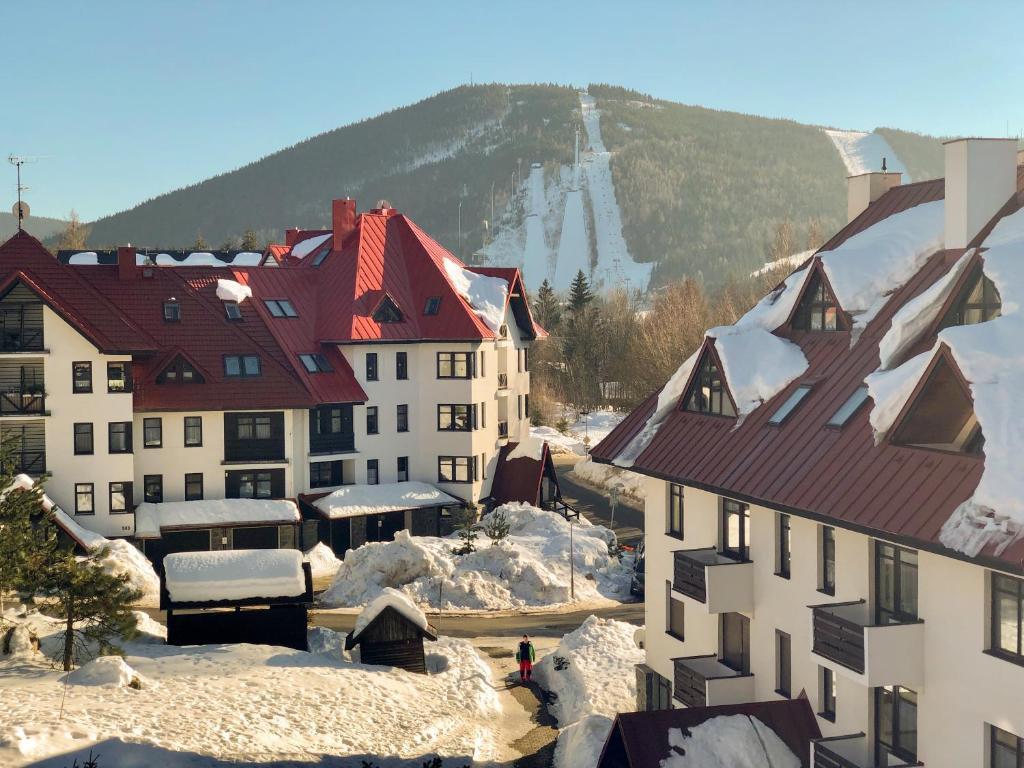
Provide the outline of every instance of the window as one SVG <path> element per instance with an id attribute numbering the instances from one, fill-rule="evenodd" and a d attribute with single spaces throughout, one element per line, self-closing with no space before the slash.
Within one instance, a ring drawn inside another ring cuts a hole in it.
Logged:
<path id="1" fill-rule="evenodd" d="M 529 398 L 529 394 L 524 394 L 524 416 L 528 419 L 530 415 Z"/>
<path id="2" fill-rule="evenodd" d="M 396 420 L 398 432 L 409 432 L 408 413 L 408 404 L 398 404 L 397 409 Z"/>
<path id="3" fill-rule="evenodd" d="M 162 475 L 144 475 L 144 501 L 148 503 L 163 503 L 163 488 Z"/>
<path id="4" fill-rule="evenodd" d="M 748 617 L 738 613 L 721 613 L 722 663 L 743 675 L 750 673 L 750 621 Z"/>
<path id="5" fill-rule="evenodd" d="M 368 435 L 378 434 L 378 407 L 374 406 L 368 406 L 366 409 L 366 430 Z"/>
<path id="6" fill-rule="evenodd" d="M 1001 313 L 1001 299 L 996 287 L 979 266 L 973 271 L 964 288 L 941 322 L 940 329 L 952 326 L 977 324 L 999 317 Z"/>
<path id="7" fill-rule="evenodd" d="M 292 318 L 297 317 L 297 313 L 289 300 L 284 299 L 270 300 L 269 299 L 264 301 L 266 308 L 274 318 Z"/>
<path id="8" fill-rule="evenodd" d="M 258 355 L 229 355 L 224 357 L 224 366 L 225 376 L 230 377 L 257 377 L 261 375 L 261 361 Z"/>
<path id="9" fill-rule="evenodd" d="M 672 483 L 669 483 L 668 522 L 667 533 L 683 538 L 683 516 L 684 494 L 683 486 Z"/>
<path id="10" fill-rule="evenodd" d="M 377 353 L 367 353 L 365 363 L 365 377 L 367 381 L 378 381 L 378 358 Z"/>
<path id="11" fill-rule="evenodd" d="M 238 498 L 247 498 L 258 499 L 273 498 L 273 476 L 268 470 L 261 472 L 240 472 L 238 476 Z"/>
<path id="12" fill-rule="evenodd" d="M 375 459 L 367 459 L 367 484 L 372 485 L 379 484 L 379 460 Z"/>
<path id="13" fill-rule="evenodd" d="M 479 426 L 482 428 L 486 428 L 486 402 L 480 402 L 480 419 Z"/>
<path id="14" fill-rule="evenodd" d="M 73 392 L 77 394 L 80 393 L 92 393 L 92 363 L 88 361 L 73 362 Z"/>
<path id="15" fill-rule="evenodd" d="M 319 267 L 330 253 L 332 244 L 328 243 L 317 252 L 312 262 L 312 267 Z"/>
<path id="16" fill-rule="evenodd" d="M 74 430 L 74 455 L 88 455 L 94 453 L 93 423 L 75 423 L 73 428 Z"/>
<path id="17" fill-rule="evenodd" d="M 917 696 L 915 692 L 901 686 L 885 686 L 875 689 L 876 760 L 882 765 L 888 765 L 896 761 L 889 761 L 890 756 L 912 763 L 916 762 L 917 746 Z"/>
<path id="18" fill-rule="evenodd" d="M 989 724 L 990 738 L 990 751 L 989 768 L 1024 768 L 1024 740 L 1014 734 L 993 726 Z"/>
<path id="19" fill-rule="evenodd" d="M 426 301 L 423 314 L 429 316 L 438 314 L 441 302 L 441 297 L 429 297 Z"/>
<path id="20" fill-rule="evenodd" d="M 404 482 L 409 480 L 409 461 L 408 457 L 402 456 L 397 458 L 397 482 Z"/>
<path id="21" fill-rule="evenodd" d="M 314 488 L 327 487 L 341 484 L 341 461 L 336 462 L 312 462 L 310 465 L 310 487 Z"/>
<path id="22" fill-rule="evenodd" d="M 733 500 L 723 498 L 721 510 L 721 531 L 722 553 L 730 557 L 744 561 L 748 559 L 749 549 L 749 509 L 747 505 Z"/>
<path id="23" fill-rule="evenodd" d="M 831 669 L 823 666 L 819 666 L 819 716 L 820 716 L 835 723 L 836 717 L 836 681 L 834 673 Z"/>
<path id="24" fill-rule="evenodd" d="M 819 270 L 815 269 L 811 276 L 807 287 L 792 323 L 794 329 L 809 331 L 835 331 L 840 329 L 838 304 L 832 292 L 823 279 Z"/>
<path id="25" fill-rule="evenodd" d="M 523 416 L 523 406 L 522 395 L 517 395 L 517 418 L 522 420 Z"/>
<path id="26" fill-rule="evenodd" d="M 132 422 L 110 422 L 108 425 L 108 451 L 113 454 L 118 453 L 132 453 Z"/>
<path id="27" fill-rule="evenodd" d="M 487 462 L 486 453 L 480 453 L 480 460 L 481 476 L 485 481 L 488 477 L 488 464 Z"/>
<path id="28" fill-rule="evenodd" d="M 186 416 L 184 419 L 184 443 L 185 447 L 195 447 L 202 446 L 203 442 L 202 416 Z"/>
<path id="29" fill-rule="evenodd" d="M 162 419 L 158 417 L 144 418 L 143 422 L 144 434 L 144 448 L 158 448 L 162 446 Z"/>
<path id="30" fill-rule="evenodd" d="M 830 427 L 840 428 L 845 425 L 850 418 L 858 411 L 860 407 L 868 398 L 868 389 L 865 385 L 855 390 L 845 402 L 840 407 L 826 424 Z"/>
<path id="31" fill-rule="evenodd" d="M 918 617 L 918 559 L 917 552 L 881 542 L 875 542 L 875 622 L 881 625 L 914 622 Z"/>
<path id="32" fill-rule="evenodd" d="M 175 299 L 172 299 L 163 303 L 163 318 L 165 322 L 178 322 L 181 318 L 181 307 Z"/>
<path id="33" fill-rule="evenodd" d="M 353 418 L 353 406 L 349 404 L 330 406 L 321 406 L 310 410 L 310 450 L 314 453 L 338 453 L 351 451 L 355 449 Z"/>
<path id="34" fill-rule="evenodd" d="M 673 597 L 671 581 L 666 581 L 667 607 L 666 633 L 681 641 L 685 641 L 684 624 L 684 602 Z"/>
<path id="35" fill-rule="evenodd" d="M 516 349 L 517 359 L 517 372 L 523 372 L 523 364 L 522 349 Z M 505 329 L 505 333 L 507 336 L 507 326 L 503 326 Z"/>
<path id="36" fill-rule="evenodd" d="M 185 476 L 185 500 L 188 501 L 202 500 L 204 495 L 203 480 L 203 473 L 187 473 Z"/>
<path id="37" fill-rule="evenodd" d="M 776 564 L 775 575 L 789 579 L 791 574 L 791 516 L 784 513 L 777 513 L 776 540 Z"/>
<path id="38" fill-rule="evenodd" d="M 776 692 L 787 698 L 791 698 L 791 638 L 789 634 L 776 629 Z"/>
<path id="39" fill-rule="evenodd" d="M 401 351 L 396 353 L 396 378 L 399 380 L 408 380 L 408 356 L 407 352 Z"/>
<path id="40" fill-rule="evenodd" d="M 469 352 L 438 352 L 437 357 L 437 379 L 448 379 L 452 378 L 465 379 L 471 378 L 473 371 L 473 354 Z"/>
<path id="41" fill-rule="evenodd" d="M 471 406 L 467 404 L 439 404 L 437 430 L 442 431 L 471 431 L 473 427 L 471 415 Z"/>
<path id="42" fill-rule="evenodd" d="M 230 301 L 224 302 L 224 306 L 226 318 L 230 321 L 238 321 L 242 320 L 242 315 L 240 306 L 237 302 Z"/>
<path id="43" fill-rule="evenodd" d="M 159 384 L 165 384 L 169 383 L 173 384 L 182 383 L 186 384 L 199 383 L 203 383 L 204 379 L 189 362 L 178 356 L 162 371 L 157 375 L 156 382 Z"/>
<path id="44" fill-rule="evenodd" d="M 479 374 L 482 378 L 486 376 L 486 367 L 485 362 L 486 358 L 485 353 L 482 349 L 479 354 Z"/>
<path id="45" fill-rule="evenodd" d="M 903 419 L 894 427 L 891 440 L 894 444 L 909 445 L 937 450 L 973 454 L 980 454 L 984 445 L 984 437 L 974 412 L 971 392 L 950 354 L 943 346 L 935 358 L 916 396 Z"/>
<path id="46" fill-rule="evenodd" d="M 523 372 L 529 372 L 530 369 L 529 364 L 529 349 L 524 347 L 523 352 Z"/>
<path id="47" fill-rule="evenodd" d="M 463 483 L 472 482 L 474 471 L 474 457 L 464 457 L 442 456 L 438 458 L 438 482 Z"/>
<path id="48" fill-rule="evenodd" d="M 95 514 L 94 483 L 75 483 L 75 515 L 91 515 Z"/>
<path id="49" fill-rule="evenodd" d="M 333 369 L 329 363 L 323 355 L 319 353 L 312 353 L 308 354 L 299 354 L 300 360 L 308 373 L 316 373 L 331 372 Z"/>
<path id="50" fill-rule="evenodd" d="M 1024 580 L 992 572 L 991 578 L 991 629 L 990 648 L 991 652 L 1019 663 L 1024 662 L 1024 609 Z"/>
<path id="51" fill-rule="evenodd" d="M 811 390 L 811 385 L 800 385 L 786 400 L 770 418 L 768 422 L 770 425 L 777 426 L 781 425 L 789 416 L 809 393 Z"/>
<path id="52" fill-rule="evenodd" d="M 717 364 L 710 351 L 706 351 L 695 374 L 688 394 L 685 400 L 685 410 L 715 415 L 734 417 L 736 413 Z"/>
<path id="53" fill-rule="evenodd" d="M 835 592 L 835 528 L 822 525 L 820 529 L 820 591 L 834 596 Z"/>
<path id="54" fill-rule="evenodd" d="M 254 414 L 238 414 L 236 422 L 236 435 L 238 440 L 267 440 L 272 438 L 272 420 L 270 415 Z"/>
<path id="55" fill-rule="evenodd" d="M 131 511 L 132 499 L 132 482 L 111 482 L 109 485 L 109 510 L 111 514 L 123 513 L 127 513 Z"/>
<path id="56" fill-rule="evenodd" d="M 378 323 L 397 323 L 402 321 L 403 317 L 401 311 L 389 296 L 385 296 L 373 314 L 373 320 Z"/>
<path id="57" fill-rule="evenodd" d="M 131 363 L 127 361 L 121 362 L 107 362 L 107 387 L 109 393 L 128 392 L 132 392 L 131 367 Z"/>

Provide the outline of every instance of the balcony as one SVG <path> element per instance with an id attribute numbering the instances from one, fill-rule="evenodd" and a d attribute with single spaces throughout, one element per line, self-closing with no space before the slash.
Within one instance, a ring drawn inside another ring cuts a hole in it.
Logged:
<path id="1" fill-rule="evenodd" d="M 674 659 L 674 699 L 688 707 L 699 707 L 745 703 L 754 700 L 754 678 L 752 674 L 743 674 L 720 662 L 714 654 L 701 656 L 687 657 Z"/>
<path id="2" fill-rule="evenodd" d="M 887 685 L 901 684 L 916 689 L 923 685 L 924 671 L 921 650 L 924 638 L 924 624 L 920 619 L 901 623 L 876 624 L 866 602 L 860 601 L 812 606 L 812 653 L 820 662 L 842 674 L 872 688 Z"/>
<path id="3" fill-rule="evenodd" d="M 740 561 L 719 553 L 713 547 L 693 550 L 682 550 L 674 552 L 673 589 L 703 604 L 709 614 L 731 612 L 748 613 L 753 610 L 753 563 L 749 561 Z"/>
<path id="4" fill-rule="evenodd" d="M 508 421 L 498 421 L 498 435 L 499 441 L 507 441 L 509 434 L 509 428 Z"/>
<path id="5" fill-rule="evenodd" d="M 16 388 L 12 389 L 4 388 L 0 390 L 0 416 L 39 415 L 45 415 L 45 393 L 40 389 L 24 389 Z"/>
<path id="6" fill-rule="evenodd" d="M 812 741 L 812 768 L 874 768 L 878 765 L 874 757 L 874 751 L 866 736 L 862 733 L 824 738 Z M 883 768 L 905 768 L 924 765 L 919 762 L 906 762 L 891 756 Z"/>
<path id="7" fill-rule="evenodd" d="M 508 385 L 508 373 L 498 373 L 498 386 L 499 394 L 507 395 Z"/>

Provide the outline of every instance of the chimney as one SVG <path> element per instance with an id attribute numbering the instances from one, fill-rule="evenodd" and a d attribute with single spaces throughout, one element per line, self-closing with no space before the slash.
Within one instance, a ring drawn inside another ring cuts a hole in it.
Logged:
<path id="1" fill-rule="evenodd" d="M 136 273 L 136 249 L 129 245 L 127 246 L 121 246 L 117 248 L 117 256 L 118 278 L 121 281 L 130 281 L 135 279 Z"/>
<path id="2" fill-rule="evenodd" d="M 302 230 L 299 228 L 290 228 L 285 230 L 285 244 L 289 247 L 294 246 L 297 241 Z"/>
<path id="3" fill-rule="evenodd" d="M 333 248 L 337 250 L 341 248 L 344 240 L 356 227 L 356 200 L 347 197 L 333 200 L 332 209 Z"/>
<path id="4" fill-rule="evenodd" d="M 947 249 L 966 248 L 978 233 L 1007 202 L 1016 191 L 1017 139 L 965 138 L 945 142 L 945 245 Z"/>
<path id="5" fill-rule="evenodd" d="M 871 172 L 847 177 L 848 197 L 848 222 L 860 215 L 870 205 L 890 189 L 901 184 L 901 172 L 881 172 Z"/>

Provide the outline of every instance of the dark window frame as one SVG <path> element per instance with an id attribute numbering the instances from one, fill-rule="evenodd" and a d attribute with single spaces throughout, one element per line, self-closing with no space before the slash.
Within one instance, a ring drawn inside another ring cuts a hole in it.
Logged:
<path id="1" fill-rule="evenodd" d="M 75 483 L 74 487 L 75 499 L 75 515 L 96 515 L 95 502 L 95 484 L 91 483 Z M 82 510 L 80 503 L 80 498 L 83 494 L 87 494 L 89 499 L 89 510 Z"/>
<path id="2" fill-rule="evenodd" d="M 181 322 L 181 305 L 177 300 L 171 299 L 163 303 L 163 318 L 164 322 Z"/>
<path id="3" fill-rule="evenodd" d="M 831 596 L 835 596 L 836 586 L 836 555 L 835 526 L 820 525 L 819 536 L 820 558 L 820 586 L 818 591 Z"/>
<path id="4" fill-rule="evenodd" d="M 474 429 L 473 404 L 455 403 L 439 403 L 437 406 L 437 431 L 446 432 L 472 432 Z M 463 409 L 465 413 L 465 426 L 460 427 L 456 426 L 457 420 L 461 414 Z M 447 417 L 449 426 L 443 426 L 444 413 L 447 413 Z"/>
<path id="5" fill-rule="evenodd" d="M 94 455 L 95 451 L 94 426 L 92 422 L 76 422 L 73 426 L 73 449 L 74 455 Z M 79 445 L 79 437 L 88 435 L 88 448 L 85 450 L 80 450 Z M 86 427 L 88 429 L 79 429 Z"/>
<path id="6" fill-rule="evenodd" d="M 322 353 L 300 353 L 299 358 L 306 372 L 310 374 L 327 373 L 333 372 L 333 368 Z"/>
<path id="7" fill-rule="evenodd" d="M 379 459 L 368 459 L 366 468 L 367 476 L 367 485 L 375 485 L 380 484 Z"/>
<path id="8" fill-rule="evenodd" d="M 475 471 L 474 467 L 475 463 L 475 456 L 458 456 L 446 455 L 444 456 L 438 456 L 438 482 L 447 483 L 468 484 L 473 482 Z M 451 479 L 445 477 L 445 466 L 446 464 L 451 466 Z M 465 469 L 465 479 L 460 479 L 461 469 Z"/>
<path id="9" fill-rule="evenodd" d="M 840 307 L 833 292 L 819 271 L 815 268 L 793 316 L 792 329 L 812 332 L 832 332 L 844 330 Z"/>
<path id="10" fill-rule="evenodd" d="M 684 486 L 674 483 L 669 483 L 667 518 L 666 533 L 679 538 L 684 538 L 684 531 L 685 491 Z"/>
<path id="11" fill-rule="evenodd" d="M 185 416 L 183 420 L 183 441 L 184 447 L 201 447 L 203 444 L 203 420 L 202 416 Z M 190 442 L 189 437 L 190 429 L 194 429 L 196 425 L 195 422 L 198 422 L 198 442 Z M 193 420 L 193 424 L 189 423 Z"/>
<path id="12" fill-rule="evenodd" d="M 159 474 L 148 474 L 144 476 L 144 502 L 149 503 L 163 503 L 163 475 Z M 157 491 L 151 494 L 151 483 Z"/>
<path id="13" fill-rule="evenodd" d="M 732 499 L 720 497 L 720 528 L 721 554 L 742 562 L 749 561 L 750 542 L 749 537 L 750 513 L 749 505 Z M 730 522 L 731 518 L 736 518 L 738 523 L 737 528 L 739 539 L 735 547 L 730 540 Z"/>
<path id="14" fill-rule="evenodd" d="M 423 314 L 426 316 L 438 315 L 442 299 L 438 296 L 431 296 L 426 299 Z"/>
<path id="15" fill-rule="evenodd" d="M 133 390 L 132 371 L 132 365 L 131 361 L 107 361 L 107 393 L 131 393 Z M 121 375 L 115 378 L 111 375 L 113 371 L 120 369 Z M 119 387 L 116 382 L 121 382 Z"/>
<path id="16" fill-rule="evenodd" d="M 798 385 L 787 399 L 781 404 L 771 416 L 767 423 L 771 426 L 777 427 L 783 425 L 796 411 L 812 390 L 813 386 L 807 383 Z"/>
<path id="17" fill-rule="evenodd" d="M 204 378 L 197 369 L 181 356 L 177 356 L 156 376 L 156 384 L 198 384 L 206 382 Z"/>
<path id="18" fill-rule="evenodd" d="M 264 305 L 273 318 L 278 319 L 288 319 L 297 318 L 298 314 L 293 305 L 289 299 L 264 299 Z"/>
<path id="19" fill-rule="evenodd" d="M 261 357 L 256 354 L 234 354 L 232 355 L 223 355 L 224 376 L 227 378 L 257 378 L 262 376 L 262 364 Z M 255 361 L 255 371 L 250 370 L 249 362 Z M 237 366 L 237 370 L 232 370 L 232 362 Z"/>
<path id="20" fill-rule="evenodd" d="M 398 351 L 396 354 L 396 380 L 408 380 L 408 353 L 404 351 Z"/>
<path id="21" fill-rule="evenodd" d="M 143 445 L 144 449 L 155 448 L 162 448 L 163 437 L 162 422 L 162 417 L 143 417 Z M 157 436 L 155 443 L 150 443 L 150 430 L 155 425 Z"/>
<path id="22" fill-rule="evenodd" d="M 72 364 L 72 390 L 73 394 L 93 393 L 92 361 L 74 361 Z M 81 387 L 78 373 L 80 369 L 87 372 L 87 376 L 83 379 L 84 383 Z"/>
<path id="23" fill-rule="evenodd" d="M 367 435 L 375 435 L 379 434 L 379 410 L 378 406 L 366 406 L 366 431 Z"/>
<path id="24" fill-rule="evenodd" d="M 682 642 L 685 642 L 685 605 L 684 601 L 674 597 L 671 580 L 666 580 L 666 615 L 665 630 L 668 635 Z M 676 628 L 676 616 L 673 612 L 674 607 L 678 607 L 680 613 L 681 627 Z"/>
<path id="25" fill-rule="evenodd" d="M 895 685 L 874 688 L 875 718 L 875 745 L 876 759 L 881 764 L 887 764 L 884 758 L 888 753 L 911 764 L 917 763 L 917 739 L 918 735 L 917 720 L 917 693 L 903 686 Z M 903 742 L 906 736 L 911 731 L 907 724 L 903 722 L 908 707 L 913 707 L 913 748 Z M 890 719 L 892 735 L 892 742 L 886 742 L 883 737 L 883 718 L 886 708 L 890 709 Z M 914 702 L 910 703 L 910 697 L 905 698 L 900 694 L 910 694 Z M 884 701 L 890 688 L 890 701 Z"/>
<path id="26" fill-rule="evenodd" d="M 436 352 L 436 378 L 442 380 L 453 379 L 464 380 L 475 378 L 475 354 L 471 352 Z M 464 374 L 456 373 L 463 365 L 466 369 Z M 442 372 L 447 368 L 447 373 Z"/>
<path id="27" fill-rule="evenodd" d="M 374 352 L 367 352 L 365 359 L 365 377 L 366 381 L 379 381 L 379 368 L 378 353 Z"/>
<path id="28" fill-rule="evenodd" d="M 919 597 L 918 592 L 918 551 L 875 540 L 874 547 L 875 622 L 880 625 L 917 622 L 918 618 Z M 882 570 L 885 561 L 891 561 L 893 574 L 891 602 L 892 606 L 888 607 L 883 604 L 883 598 L 890 597 L 882 594 L 883 585 Z M 912 595 L 913 599 L 913 610 L 905 610 L 903 603 Z M 913 588 L 909 587 L 903 582 L 911 570 L 913 575 Z"/>
<path id="29" fill-rule="evenodd" d="M 776 644 L 776 667 L 775 671 L 776 679 L 776 693 L 787 698 L 792 698 L 792 644 L 791 635 L 777 628 L 775 632 Z"/>
<path id="30" fill-rule="evenodd" d="M 819 665 L 819 710 L 818 715 L 832 722 L 836 722 L 837 708 L 836 681 L 835 673 L 831 668 Z"/>
<path id="31" fill-rule="evenodd" d="M 735 418 L 737 414 L 726 383 L 723 371 L 710 347 L 708 347 L 699 361 L 689 388 L 683 401 L 685 411 L 724 418 Z"/>
<path id="32" fill-rule="evenodd" d="M 1024 768 L 1024 739 L 1011 732 L 1005 730 L 991 724 L 987 724 L 989 732 L 989 768 L 999 768 L 1007 764 L 1007 760 L 1015 762 L 1016 768 Z M 1015 742 L 1012 747 L 1005 742 L 1009 741 Z M 1004 760 L 998 760 L 1000 753 L 1004 756 Z M 1005 736 L 1001 741 L 1000 735 Z"/>
<path id="33" fill-rule="evenodd" d="M 404 316 L 401 310 L 393 300 L 389 296 L 385 295 L 374 312 L 372 316 L 373 321 L 379 324 L 390 324 L 403 322 Z"/>
<path id="34" fill-rule="evenodd" d="M 108 506 L 109 514 L 113 515 L 118 514 L 132 514 L 134 504 L 133 493 L 133 483 L 130 481 L 111 481 L 108 485 Z M 124 503 L 124 509 L 114 510 L 114 497 L 116 493 L 121 493 Z M 120 486 L 120 490 L 115 490 L 115 486 Z"/>
<path id="35" fill-rule="evenodd" d="M 121 421 L 117 422 L 108 422 L 108 454 L 133 454 L 133 445 L 132 422 L 128 421 Z M 121 432 L 124 436 L 125 449 L 121 450 L 115 450 L 113 446 L 113 438 L 115 434 L 115 427 L 123 427 Z"/>
<path id="36" fill-rule="evenodd" d="M 775 575 L 785 579 L 791 579 L 791 561 L 792 557 L 791 544 L 791 530 L 792 520 L 791 515 L 784 513 L 777 513 L 776 542 L 776 568 Z"/>
<path id="37" fill-rule="evenodd" d="M 241 310 L 241 306 L 238 302 L 228 301 L 224 302 L 225 316 L 228 321 L 233 322 L 239 322 L 244 319 Z"/>
<path id="38" fill-rule="evenodd" d="M 829 420 L 825 426 L 835 429 L 841 429 L 858 413 L 864 404 L 869 398 L 869 393 L 867 385 L 857 387 L 851 395 L 842 403 Z"/>
<path id="39" fill-rule="evenodd" d="M 1001 316 L 1001 297 L 997 287 L 984 272 L 983 268 L 979 265 L 972 270 L 957 297 L 940 321 L 939 330 L 955 326 L 971 325 L 989 321 Z M 970 299 L 979 288 L 981 293 L 980 301 Z M 969 313 L 980 313 L 980 319 L 969 318 Z"/>
<path id="40" fill-rule="evenodd" d="M 196 473 L 185 473 L 184 478 L 184 497 L 186 501 L 202 500 L 204 497 L 204 476 L 202 472 Z M 198 485 L 198 495 L 195 495 L 193 492 L 197 483 Z"/>
<path id="41" fill-rule="evenodd" d="M 397 432 L 402 433 L 409 432 L 409 415 L 408 404 L 396 404 L 396 426 Z"/>
<path id="42" fill-rule="evenodd" d="M 396 463 L 396 472 L 397 482 L 405 482 L 409 480 L 409 456 L 398 456 Z"/>
<path id="43" fill-rule="evenodd" d="M 990 575 L 990 608 L 991 620 L 988 652 L 1000 658 L 1019 664 L 1024 664 L 1024 579 L 992 571 Z M 1016 650 L 1004 648 L 1002 640 L 1002 611 L 1001 596 L 1007 597 L 1016 607 Z"/>

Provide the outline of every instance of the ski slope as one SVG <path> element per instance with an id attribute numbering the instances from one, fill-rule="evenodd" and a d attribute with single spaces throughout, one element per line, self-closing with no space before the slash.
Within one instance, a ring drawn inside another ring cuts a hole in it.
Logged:
<path id="1" fill-rule="evenodd" d="M 885 158 L 887 171 L 903 173 L 901 183 L 909 183 L 912 179 L 907 169 L 885 138 L 876 133 L 824 129 L 839 153 L 850 175 L 857 175 L 874 171 L 881 171 L 883 158 Z"/>
<path id="2" fill-rule="evenodd" d="M 573 184 L 566 197 L 563 220 L 555 267 L 553 284 L 557 290 L 567 290 L 575 276 L 581 270 L 589 276 L 591 272 L 589 243 L 587 233 L 585 208 L 580 187 L 581 174 L 579 166 L 573 168 Z"/>

